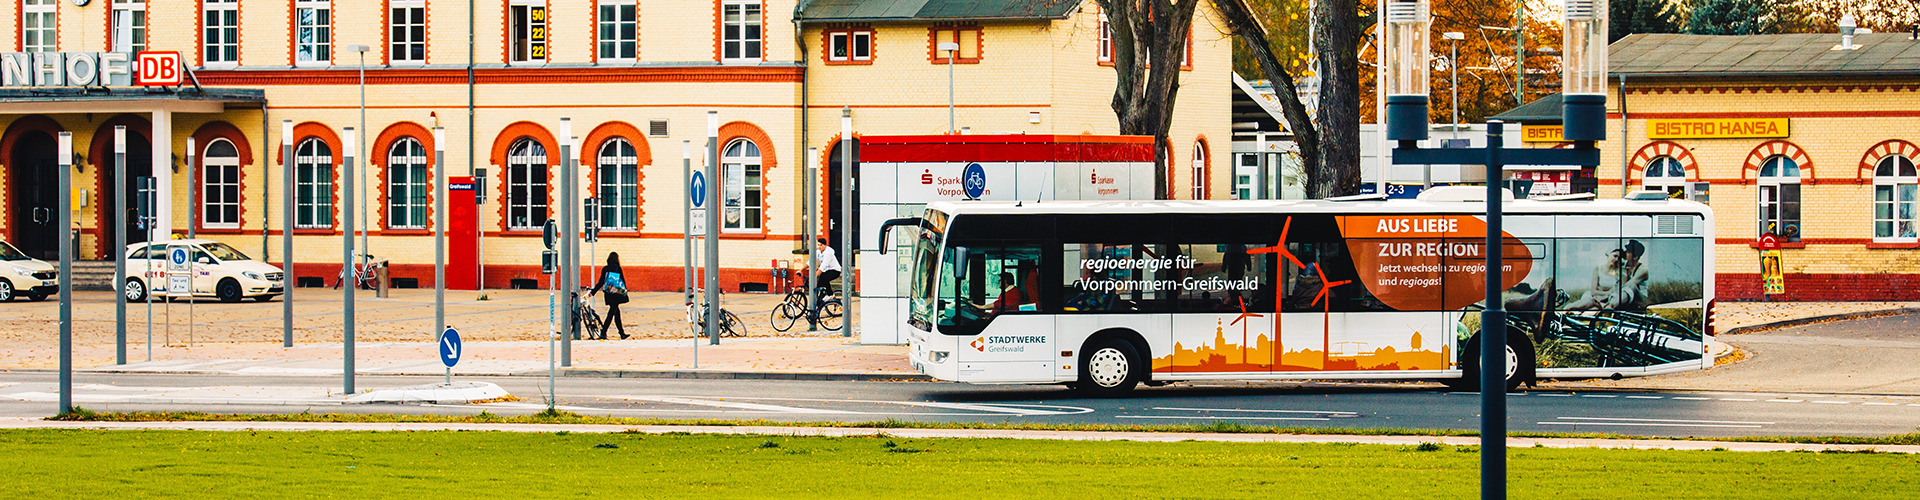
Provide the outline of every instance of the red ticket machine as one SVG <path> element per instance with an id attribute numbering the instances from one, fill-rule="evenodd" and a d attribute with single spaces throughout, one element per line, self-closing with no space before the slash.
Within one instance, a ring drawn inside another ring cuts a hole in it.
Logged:
<path id="1" fill-rule="evenodd" d="M 479 288 L 479 275 L 477 246 L 478 240 L 478 210 L 474 177 L 449 177 L 448 187 L 449 195 L 447 204 L 449 213 L 447 237 L 448 252 L 445 275 L 448 289 L 475 290 Z"/>

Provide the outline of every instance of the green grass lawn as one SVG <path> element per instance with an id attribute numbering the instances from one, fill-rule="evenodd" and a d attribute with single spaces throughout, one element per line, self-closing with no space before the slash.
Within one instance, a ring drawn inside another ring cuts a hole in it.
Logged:
<path id="1" fill-rule="evenodd" d="M 0 430 L 1 498 L 543 498 L 566 497 L 625 498 L 1106 498 L 1476 498 L 1478 451 L 1472 447 L 1328 444 L 1154 443 L 970 439 L 832 438 L 748 436 L 471 432 L 249 432 Z M 1523 448 L 1510 450 L 1510 495 L 1516 499 L 1565 498 L 1913 498 L 1920 493 L 1920 457 L 1905 454 L 1670 451 Z"/>

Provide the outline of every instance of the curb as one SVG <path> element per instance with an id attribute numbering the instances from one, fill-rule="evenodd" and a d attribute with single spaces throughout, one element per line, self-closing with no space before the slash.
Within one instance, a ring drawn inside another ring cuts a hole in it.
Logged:
<path id="1" fill-rule="evenodd" d="M 813 381 L 876 381 L 899 382 L 927 382 L 936 381 L 932 377 L 915 373 L 843 373 L 787 372 L 715 371 L 685 370 L 616 370 L 594 369 L 567 369 L 556 372 L 561 377 L 596 378 L 679 379 L 786 380 Z M 541 377 L 548 374 L 543 371 L 512 372 L 511 376 Z"/>
<path id="2" fill-rule="evenodd" d="M 1831 320 L 1838 320 L 1920 313 L 1920 307 L 1904 307 L 1904 308 L 1854 312 L 1813 316 L 1731 328 L 1718 332 L 1714 337 L 1739 335 L 1768 330 L 1797 326 Z"/>

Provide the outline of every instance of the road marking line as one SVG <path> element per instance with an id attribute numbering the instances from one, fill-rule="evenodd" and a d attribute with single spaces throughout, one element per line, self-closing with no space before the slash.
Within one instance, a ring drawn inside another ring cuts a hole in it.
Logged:
<path id="1" fill-rule="evenodd" d="M 1849 404 L 1848 402 L 1840 401 L 1813 401 L 1813 403 L 1818 404 L 1837 404 L 1842 405 Z"/>
<path id="2" fill-rule="evenodd" d="M 825 414 L 857 414 L 857 412 L 760 404 L 672 397 L 642 396 L 629 396 L 626 398 L 666 403 L 705 406 L 774 412 L 789 413 Z"/>
<path id="3" fill-rule="evenodd" d="M 1737 398 L 1721 398 L 1722 401 L 1732 401 L 1749 402 L 1756 401 L 1755 399 Z"/>
<path id="4" fill-rule="evenodd" d="M 1688 400 L 1692 401 L 1703 400 L 1710 400 L 1713 398 L 1701 397 L 1675 397 L 1671 399 L 1678 400 Z"/>
<path id="5" fill-rule="evenodd" d="M 1063 413 L 1058 411 L 1038 410 L 995 405 L 927 402 L 912 403 L 912 405 L 925 407 L 1000 413 L 1015 415 L 1058 415 Z"/>
<path id="6" fill-rule="evenodd" d="M 1251 420 L 1274 421 L 1328 421 L 1332 419 L 1328 418 L 1286 417 L 1218 417 L 1196 416 L 1163 416 L 1141 415 L 1120 415 L 1115 418 L 1158 419 L 1196 419 L 1219 420 Z"/>
<path id="7" fill-rule="evenodd" d="M 1899 406 L 1899 403 L 1873 402 L 1866 402 L 1862 405 L 1873 406 Z"/>
<path id="8" fill-rule="evenodd" d="M 1631 399 L 1663 399 L 1663 397 L 1655 396 L 1626 396 L 1626 398 Z"/>
<path id="9" fill-rule="evenodd" d="M 1776 422 L 1737 421 L 1699 420 L 1661 419 L 1620 418 L 1604 417 L 1558 417 L 1559 420 L 1591 421 L 1649 422 L 1656 423 L 1681 423 L 1704 424 L 1730 424 L 1753 425 L 1771 425 Z"/>
<path id="10" fill-rule="evenodd" d="M 1243 412 L 1274 413 L 1328 414 L 1339 415 L 1357 415 L 1357 412 L 1335 411 L 1314 411 L 1292 410 L 1271 410 L 1249 409 L 1229 409 L 1207 408 L 1163 407 L 1154 407 L 1153 410 L 1186 411 L 1196 411 Z"/>
<path id="11" fill-rule="evenodd" d="M 1568 394 L 1546 394 L 1543 393 L 1539 394 L 1535 394 L 1536 396 L 1547 397 L 1571 397 L 1574 395 Z"/>
<path id="12" fill-rule="evenodd" d="M 1540 425 L 1576 425 L 1599 426 L 1633 426 L 1656 427 L 1694 427 L 1717 428 L 1761 428 L 1764 426 L 1754 425 L 1724 425 L 1702 424 L 1670 424 L 1648 423 L 1619 423 L 1597 422 L 1536 422 Z"/>
<path id="13" fill-rule="evenodd" d="M 1795 403 L 1804 402 L 1804 400 L 1790 399 L 1770 399 L 1765 402 L 1780 403 Z"/>
<path id="14" fill-rule="evenodd" d="M 1614 395 L 1584 395 L 1580 397 L 1587 398 L 1614 398 L 1619 397 Z"/>

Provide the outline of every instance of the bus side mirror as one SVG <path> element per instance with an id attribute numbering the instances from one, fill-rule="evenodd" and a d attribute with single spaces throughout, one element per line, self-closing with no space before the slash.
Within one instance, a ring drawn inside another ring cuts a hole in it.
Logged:
<path id="1" fill-rule="evenodd" d="M 970 251 L 968 247 L 964 246 L 954 246 L 955 264 L 956 269 L 961 269 L 955 273 L 963 276 L 965 267 L 969 261 L 970 255 Z"/>
<path id="2" fill-rule="evenodd" d="M 896 226 L 909 225 L 917 227 L 922 224 L 923 219 L 918 217 L 910 217 L 908 218 L 899 218 L 886 220 L 879 229 L 878 240 L 878 251 L 880 255 L 885 255 L 889 246 L 888 243 L 888 238 L 891 234 L 891 229 Z"/>

